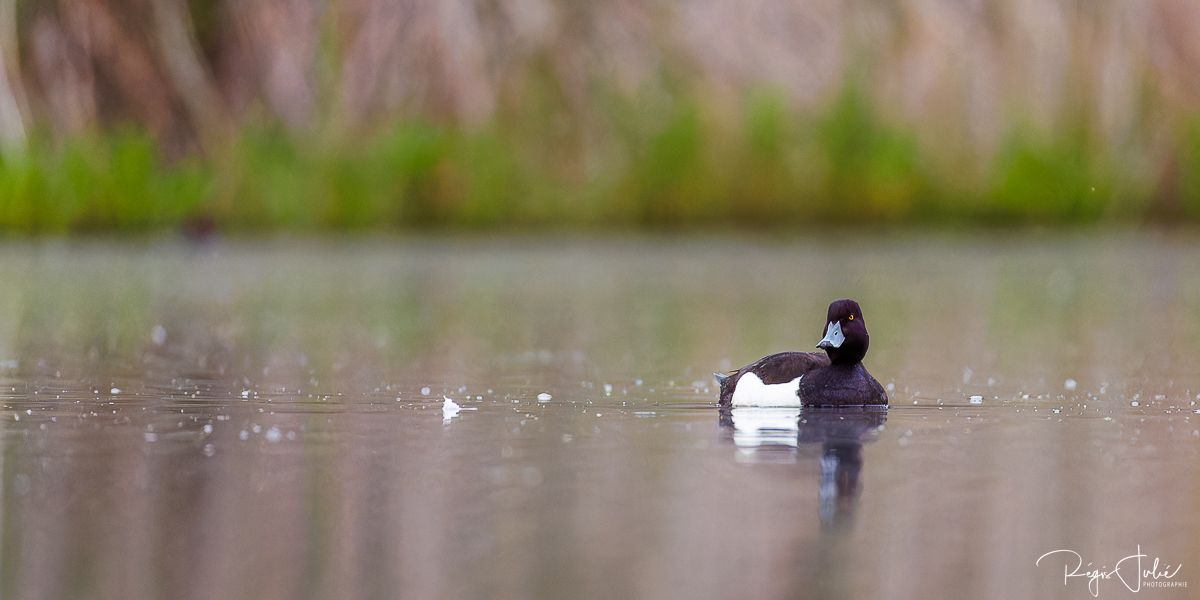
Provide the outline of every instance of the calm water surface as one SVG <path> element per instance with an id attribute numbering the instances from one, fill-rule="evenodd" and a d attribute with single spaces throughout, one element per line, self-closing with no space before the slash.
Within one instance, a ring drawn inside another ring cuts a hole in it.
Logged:
<path id="1" fill-rule="evenodd" d="M 203 248 L 171 243 L 6 243 L 0 246 L 0 598 L 509 598 L 1090 597 L 1083 580 L 1063 585 L 1063 558 L 1035 568 L 1035 559 L 1051 549 L 1072 548 L 1100 567 L 1141 551 L 1183 568 L 1174 580 L 1192 580 L 1190 590 L 1143 589 L 1137 598 L 1187 598 L 1200 584 L 1200 238 L 1158 233 L 1059 236 L 1037 234 L 794 239 L 547 239 L 225 242 Z M 710 374 L 779 350 L 811 348 L 820 337 L 826 304 L 841 295 L 860 299 L 873 337 L 867 366 L 891 390 L 892 408 L 884 413 L 717 410 Z M 1100 582 L 1100 598 L 1134 597 L 1116 580 Z M 464 409 L 444 419 L 443 396 Z"/>

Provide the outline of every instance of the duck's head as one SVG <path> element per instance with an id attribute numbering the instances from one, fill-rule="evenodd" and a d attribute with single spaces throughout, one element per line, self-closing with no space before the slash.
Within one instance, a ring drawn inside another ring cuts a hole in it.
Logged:
<path id="1" fill-rule="evenodd" d="M 831 303 L 828 310 L 823 339 L 817 344 L 817 348 L 824 350 L 833 364 L 853 364 L 859 362 L 865 357 L 869 344 L 869 337 L 861 309 L 856 301 L 849 299 L 839 299 Z"/>

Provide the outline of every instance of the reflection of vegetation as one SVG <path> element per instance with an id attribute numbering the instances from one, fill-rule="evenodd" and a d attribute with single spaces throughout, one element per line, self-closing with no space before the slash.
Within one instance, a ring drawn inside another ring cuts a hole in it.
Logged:
<path id="1" fill-rule="evenodd" d="M 42 142 L 0 158 L 0 227 L 10 231 L 43 232 L 158 229 L 207 222 L 226 229 L 329 229 L 528 226 L 666 226 L 918 221 L 1084 222 L 1165 212 L 1200 217 L 1200 133 L 1184 137 L 1178 206 L 1151 201 L 1153 182 L 1138 180 L 1111 167 L 1116 161 L 1081 134 L 1050 136 L 1031 130 L 1014 131 L 991 158 L 968 170 L 945 167 L 963 160 L 919 143 L 916 134 L 886 119 L 855 86 L 850 86 L 818 115 L 799 114 L 772 93 L 752 93 L 737 118 L 723 118 L 697 103 L 672 99 L 651 107 L 614 106 L 611 132 L 597 149 L 579 141 L 587 134 L 511 121 L 471 127 L 410 122 L 364 137 L 301 135 L 281 129 L 249 131 L 212 158 L 164 161 L 150 138 L 135 132 L 84 136 L 58 145 Z"/>

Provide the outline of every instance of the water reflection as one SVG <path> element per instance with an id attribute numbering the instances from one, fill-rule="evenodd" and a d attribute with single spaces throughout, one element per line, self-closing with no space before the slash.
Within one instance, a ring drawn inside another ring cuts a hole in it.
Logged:
<path id="1" fill-rule="evenodd" d="M 1184 564 L 1184 574 L 1200 562 L 1200 443 L 1200 238 L 1132 235 L 1052 239 L 1006 235 L 1002 238 L 862 238 L 769 243 L 706 239 L 574 243 L 382 241 L 345 244 L 220 245 L 205 253 L 170 247 L 0 245 L 0 553 L 0 598 L 112 600 L 151 598 L 547 598 L 1044 597 L 1062 592 L 1062 575 L 1032 567 L 1048 549 L 1070 547 L 1101 558 L 1141 548 Z M 795 347 L 832 297 L 855 295 L 872 312 L 871 372 L 893 386 L 891 412 L 857 414 L 729 412 L 715 429 L 708 368 Z M 463 408 L 447 425 L 444 395 Z"/>
<path id="2" fill-rule="evenodd" d="M 877 438 L 887 419 L 887 407 L 866 406 L 835 408 L 805 408 L 749 407 L 722 408 L 719 413 L 719 420 L 725 439 L 738 447 L 738 461 L 758 463 L 803 462 L 806 447 L 820 446 L 821 451 L 817 459 L 819 466 L 819 517 L 823 526 L 836 527 L 848 523 L 853 516 L 861 488 L 860 479 L 863 467 L 862 447 Z"/>

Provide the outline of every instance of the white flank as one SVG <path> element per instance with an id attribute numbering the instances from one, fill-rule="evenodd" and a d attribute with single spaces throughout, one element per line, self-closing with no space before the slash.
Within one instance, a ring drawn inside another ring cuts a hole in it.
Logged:
<path id="1" fill-rule="evenodd" d="M 765 384 L 755 373 L 746 373 L 737 381 L 732 400 L 732 406 L 789 407 L 798 407 L 802 405 L 798 395 L 799 383 L 802 375 L 788 382 L 777 384 Z"/>

